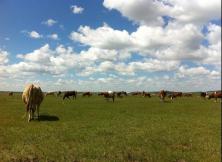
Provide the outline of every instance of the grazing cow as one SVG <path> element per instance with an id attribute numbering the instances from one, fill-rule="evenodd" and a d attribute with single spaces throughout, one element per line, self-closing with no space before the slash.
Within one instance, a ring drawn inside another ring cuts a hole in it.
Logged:
<path id="1" fill-rule="evenodd" d="M 182 97 L 182 92 L 173 92 L 173 95 L 176 97 Z"/>
<path id="2" fill-rule="evenodd" d="M 36 85 L 31 84 L 27 86 L 26 86 L 24 90 L 22 95 L 22 99 L 26 106 L 26 116 L 28 112 L 28 122 L 32 120 L 33 118 L 34 120 L 34 114 L 37 109 L 37 117 L 39 121 L 39 108 L 42 101 L 43 101 L 44 95 L 40 87 Z"/>
<path id="3" fill-rule="evenodd" d="M 147 97 L 151 98 L 151 97 L 150 93 L 145 92 L 143 91 L 142 95 L 143 97 Z"/>
<path id="4" fill-rule="evenodd" d="M 106 93 L 105 92 L 102 92 L 98 93 L 98 96 L 102 96 Z"/>
<path id="5" fill-rule="evenodd" d="M 170 97 L 171 99 L 172 100 L 177 97 L 182 97 L 182 92 L 174 92 L 172 94 L 168 95 L 169 99 Z"/>
<path id="6" fill-rule="evenodd" d="M 188 97 L 192 97 L 192 93 L 183 93 L 183 96 Z"/>
<path id="7" fill-rule="evenodd" d="M 55 92 L 46 92 L 45 95 L 46 96 L 52 95 L 53 97 L 55 94 Z"/>
<path id="8" fill-rule="evenodd" d="M 126 97 L 127 95 L 128 94 L 124 91 L 120 91 L 122 92 L 116 92 L 116 96 L 122 98 L 124 94 Z"/>
<path id="9" fill-rule="evenodd" d="M 9 96 L 13 96 L 13 92 L 9 92 L 8 94 Z"/>
<path id="10" fill-rule="evenodd" d="M 207 94 L 206 92 L 201 92 L 200 95 L 201 98 L 205 99 Z"/>
<path id="11" fill-rule="evenodd" d="M 57 97 L 61 96 L 62 92 L 60 91 L 57 92 Z"/>
<path id="12" fill-rule="evenodd" d="M 108 92 L 103 93 L 103 95 L 107 101 L 111 98 L 114 103 L 115 96 L 115 92 L 108 91 Z"/>
<path id="13" fill-rule="evenodd" d="M 132 92 L 131 94 L 134 96 L 141 95 L 143 93 L 139 92 Z"/>
<path id="14" fill-rule="evenodd" d="M 83 98 L 85 96 L 91 97 L 89 96 L 92 96 L 92 93 L 88 92 L 86 92 L 82 94 Z"/>
<path id="15" fill-rule="evenodd" d="M 77 91 L 67 91 L 69 92 L 65 92 L 63 97 L 63 101 L 65 98 L 71 99 L 68 97 L 73 96 L 73 100 L 75 98 L 76 100 L 77 95 Z"/>
<path id="16" fill-rule="evenodd" d="M 128 92 L 122 91 L 122 94 L 126 96 L 128 96 L 127 93 Z"/>
<path id="17" fill-rule="evenodd" d="M 164 101 L 166 96 L 166 91 L 162 90 L 159 92 L 159 96 L 162 101 Z"/>
<path id="18" fill-rule="evenodd" d="M 172 100 L 176 97 L 172 94 L 169 94 L 168 97 L 169 98 Z"/>
<path id="19" fill-rule="evenodd" d="M 213 98 L 215 99 L 215 102 L 217 102 L 217 98 L 218 98 L 222 99 L 222 93 L 220 92 L 214 92 L 208 95 L 206 95 L 206 98 L 210 99 Z"/>

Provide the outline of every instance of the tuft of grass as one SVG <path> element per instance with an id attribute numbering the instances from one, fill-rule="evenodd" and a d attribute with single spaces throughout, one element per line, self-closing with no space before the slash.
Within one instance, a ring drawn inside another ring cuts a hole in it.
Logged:
<path id="1" fill-rule="evenodd" d="M 195 96 L 191 98 L 178 98 L 172 102 L 171 101 L 163 103 L 157 97 L 147 98 L 130 96 L 118 99 L 113 103 L 109 102 L 98 96 L 89 97 L 77 97 L 77 100 L 65 100 L 64 103 L 60 97 L 46 96 L 40 108 L 41 121 L 32 121 L 28 124 L 27 120 L 22 118 L 25 112 L 24 105 L 21 100 L 21 94 L 17 94 L 13 96 L 8 96 L 5 94 L 0 94 L 0 161 L 50 161 L 103 162 L 125 162 L 131 161 L 146 162 L 219 162 L 221 158 L 221 110 L 220 103 L 215 103 L 211 100 L 203 100 Z"/>

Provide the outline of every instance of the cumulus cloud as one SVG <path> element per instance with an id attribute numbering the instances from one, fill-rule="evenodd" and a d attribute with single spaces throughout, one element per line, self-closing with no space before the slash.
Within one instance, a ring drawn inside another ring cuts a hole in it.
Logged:
<path id="1" fill-rule="evenodd" d="M 71 40 L 76 41 L 88 46 L 105 49 L 114 50 L 124 51 L 130 53 L 138 53 L 144 56 L 150 56 L 155 57 L 159 59 L 176 60 L 191 59 L 199 59 L 203 56 L 199 53 L 193 53 L 200 48 L 200 44 L 204 37 L 203 35 L 197 27 L 191 24 L 184 25 L 183 27 L 179 26 L 178 27 L 175 23 L 170 25 L 165 28 L 159 27 L 139 26 L 135 32 L 129 33 L 124 30 L 116 30 L 112 28 L 107 25 L 93 29 L 87 26 L 80 26 L 77 32 L 71 32 L 70 37 Z"/>
<path id="2" fill-rule="evenodd" d="M 32 32 L 28 32 L 30 38 L 37 39 L 44 37 L 43 36 L 37 32 L 35 31 L 30 31 Z"/>
<path id="3" fill-rule="evenodd" d="M 196 62 L 204 64 L 213 65 L 217 68 L 220 68 L 221 66 L 221 26 L 213 24 L 210 23 L 207 27 L 208 31 L 206 34 L 205 38 L 208 42 L 208 45 L 200 45 L 200 47 L 198 50 L 194 51 L 194 55 L 198 55 L 202 56 L 201 59 L 197 60 Z"/>
<path id="4" fill-rule="evenodd" d="M 130 62 L 127 64 L 123 62 L 119 62 L 105 61 L 101 62 L 98 66 L 93 66 L 91 67 L 89 66 L 84 69 L 79 74 L 82 76 L 87 76 L 91 75 L 95 73 L 102 72 L 100 73 L 107 72 L 115 72 L 121 75 L 134 75 L 139 71 L 151 72 L 155 72 L 166 71 L 164 72 L 176 70 L 179 66 L 180 63 L 177 61 L 162 61 L 154 59 L 147 59 L 143 61 Z"/>
<path id="5" fill-rule="evenodd" d="M 104 0 L 103 5 L 110 10 L 112 10 L 114 9 L 118 11 L 125 17 L 129 18 L 129 19 L 141 24 L 159 25 L 163 24 L 162 16 L 166 15 L 167 11 L 168 13 L 171 7 L 167 5 L 163 5 L 165 4 L 160 1 L 144 0 L 131 0 L 127 1 L 123 0 Z"/>
<path id="6" fill-rule="evenodd" d="M 217 19 L 221 17 L 221 1 L 217 0 L 210 1 L 206 0 L 197 0 L 190 2 L 191 1 L 181 0 L 155 1 L 151 0 L 127 0 L 129 1 L 121 0 L 104 0 L 103 5 L 110 10 L 116 10 L 120 12 L 124 16 L 133 21 L 141 24 L 152 25 L 162 25 L 163 20 L 163 16 L 168 16 L 173 18 L 180 22 L 185 23 L 189 23 L 202 24 L 207 22 L 213 19 Z"/>
<path id="7" fill-rule="evenodd" d="M 213 70 L 211 71 L 202 66 L 196 67 L 192 67 L 190 68 L 182 66 L 180 67 L 179 67 L 177 75 L 180 77 L 201 77 L 206 76 L 212 79 L 212 78 L 216 78 L 219 79 L 220 77 L 220 72 L 218 71 Z"/>
<path id="8" fill-rule="evenodd" d="M 59 40 L 59 38 L 58 34 L 54 33 L 50 35 L 48 35 L 48 38 L 55 40 Z"/>
<path id="9" fill-rule="evenodd" d="M 82 50 L 77 52 L 70 46 L 58 45 L 53 49 L 47 44 L 30 52 L 16 55 L 20 59 L 18 63 L 8 64 L 8 52 L 0 49 L 0 79 L 2 79 L 1 85 L 5 85 L 4 78 L 22 79 L 22 77 L 27 76 L 33 80 L 38 80 L 38 75 L 47 75 L 54 78 L 41 84 L 46 88 L 56 89 L 59 85 L 62 89 L 67 90 L 75 85 L 78 90 L 115 90 L 119 89 L 128 90 L 157 90 L 161 89 L 178 90 L 203 90 L 216 89 L 220 88 L 221 54 L 221 26 L 209 22 L 210 20 L 220 18 L 221 2 L 216 0 L 208 2 L 207 0 L 197 0 L 191 3 L 185 0 L 117 0 L 104 0 L 103 5 L 110 10 L 116 10 L 131 21 L 137 24 L 135 30 L 131 32 L 123 29 L 114 28 L 104 23 L 102 26 L 95 28 L 88 26 L 80 26 L 77 31 L 72 31 L 69 36 L 71 40 L 79 43 L 83 46 Z M 44 37 L 36 31 L 24 32 L 35 39 Z M 74 14 L 79 14 L 85 10 L 79 6 L 71 6 L 71 9 Z M 43 23 L 48 26 L 52 26 L 58 21 L 50 19 Z M 57 32 L 46 36 L 51 39 L 58 40 L 59 38 Z M 206 32 L 202 32 L 203 24 L 206 28 Z M 167 17 L 170 21 L 166 25 Z"/>
<path id="10" fill-rule="evenodd" d="M 57 22 L 57 21 L 53 19 L 49 19 L 47 20 L 42 22 L 42 24 L 46 25 L 50 27 L 56 24 Z"/>
<path id="11" fill-rule="evenodd" d="M 221 26 L 214 24 L 211 23 L 207 26 L 208 32 L 206 37 L 209 42 L 209 44 L 216 44 L 220 42 L 221 42 Z"/>
<path id="12" fill-rule="evenodd" d="M 18 54 L 17 57 L 20 58 L 24 59 L 24 60 L 33 62 L 46 63 L 48 62 L 50 57 L 52 53 L 52 51 L 50 49 L 48 44 L 45 45 L 39 49 L 33 51 L 33 52 L 23 55 L 25 54 Z"/>
<path id="13" fill-rule="evenodd" d="M 71 7 L 72 13 L 77 14 L 81 14 L 84 10 L 85 9 L 81 7 L 76 5 L 72 5 Z"/>
<path id="14" fill-rule="evenodd" d="M 92 29 L 88 26 L 80 26 L 78 30 L 78 32 L 71 32 L 70 37 L 71 40 L 80 42 L 86 45 L 87 45 L 100 48 L 111 49 L 118 49 L 125 48 L 130 46 L 130 38 L 128 32 L 125 30 L 121 31 L 112 29 L 112 28 L 105 24 L 103 24 L 105 25 L 96 29 Z"/>
<path id="15" fill-rule="evenodd" d="M 77 53 L 70 47 L 66 47 L 63 45 L 58 45 L 54 50 L 47 44 L 46 44 L 30 53 L 20 54 L 16 56 L 23 60 L 17 63 L 9 64 L 6 62 L 0 65 L 0 84 L 9 90 L 15 89 L 18 90 L 22 90 L 23 86 L 26 82 L 32 82 L 37 80 L 43 88 L 45 90 L 55 90 L 59 89 L 66 90 L 75 88 L 77 90 L 93 90 L 91 91 L 118 90 L 120 89 L 129 91 L 138 90 L 143 90 L 150 91 L 162 89 L 174 90 L 178 90 L 178 89 L 186 91 L 195 90 L 212 89 L 218 89 L 220 86 L 219 82 L 220 78 L 220 71 L 212 70 L 202 66 L 192 67 L 181 65 L 179 61 L 172 61 L 153 59 L 145 59 L 138 61 L 123 62 L 116 57 L 118 54 L 114 52 L 115 59 L 110 59 L 99 55 L 100 52 L 93 48 L 88 51 L 84 51 Z M 41 75 L 58 76 L 52 79 L 42 81 L 39 77 Z M 9 87 L 4 78 L 11 78 L 17 82 Z M 164 75 L 148 75 L 150 73 L 157 74 L 154 72 L 164 72 Z M 146 72 L 146 75 L 140 76 L 136 74 L 141 71 Z M 169 76 L 167 72 L 174 72 L 175 77 Z M 87 78 L 82 80 L 75 75 L 80 75 Z M 94 52 L 95 54 L 94 58 L 89 57 L 89 54 Z M 71 74 L 67 72 L 73 71 L 71 78 L 65 78 Z M 7 52 L 3 52 L 4 57 L 8 55 Z M 106 51 L 105 55 L 109 55 L 108 51 Z M 24 77 L 30 79 L 24 81 Z M 94 77 L 98 75 L 100 77 Z"/>
<path id="16" fill-rule="evenodd" d="M 0 65 L 3 64 L 4 64 L 8 63 L 9 59 L 8 58 L 9 53 L 8 52 L 1 49 L 0 50 Z"/>

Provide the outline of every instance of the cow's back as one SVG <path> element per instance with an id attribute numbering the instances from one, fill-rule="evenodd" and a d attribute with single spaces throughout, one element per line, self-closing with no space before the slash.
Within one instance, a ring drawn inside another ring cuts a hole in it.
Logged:
<path id="1" fill-rule="evenodd" d="M 33 95 L 32 98 L 33 96 L 33 101 L 31 101 L 35 104 L 39 104 L 43 101 L 44 95 L 40 87 L 35 85 L 34 84 L 32 95 Z"/>
<path id="2" fill-rule="evenodd" d="M 22 99 L 25 104 L 28 104 L 28 102 L 32 102 L 32 104 L 40 104 L 42 101 L 44 97 L 44 95 L 40 87 L 36 85 L 31 84 L 27 86 L 26 86 L 24 90 L 22 95 Z M 31 100 L 31 101 L 28 100 L 32 99 Z"/>
<path id="3" fill-rule="evenodd" d="M 22 94 L 22 99 L 25 104 L 29 103 L 28 102 L 29 92 L 31 88 L 32 84 L 28 85 L 27 85 L 24 90 Z"/>

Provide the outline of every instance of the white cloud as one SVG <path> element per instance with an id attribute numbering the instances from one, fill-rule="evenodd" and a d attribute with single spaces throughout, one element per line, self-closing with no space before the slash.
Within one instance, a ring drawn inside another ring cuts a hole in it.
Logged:
<path id="1" fill-rule="evenodd" d="M 21 58 L 27 61 L 36 62 L 42 63 L 43 64 L 49 62 L 50 57 L 53 52 L 50 49 L 48 44 L 45 45 L 39 49 L 35 50 L 32 52 L 24 55 L 20 54 L 17 55 L 18 58 Z"/>
<path id="2" fill-rule="evenodd" d="M 95 47 L 107 49 L 119 49 L 129 47 L 130 43 L 130 38 L 128 32 L 124 30 L 122 31 L 112 29 L 112 28 L 105 24 L 105 25 L 96 29 L 91 29 L 90 27 L 86 26 L 80 26 L 78 30 L 78 32 L 73 32 L 70 34 L 70 38 L 71 40 L 80 42 L 86 45 L 89 45 Z"/>
<path id="3" fill-rule="evenodd" d="M 202 66 L 196 67 L 192 67 L 190 68 L 182 66 L 178 69 L 178 73 L 177 74 L 178 76 L 183 78 L 184 77 L 205 77 L 205 78 L 207 77 L 211 79 L 220 79 L 220 72 L 218 71 L 213 70 L 211 71 Z"/>
<path id="4" fill-rule="evenodd" d="M 207 36 L 206 36 L 210 44 L 218 44 L 216 43 L 221 42 L 221 26 L 210 23 L 207 27 L 209 32 L 208 32 Z"/>
<path id="5" fill-rule="evenodd" d="M 180 67 L 180 61 L 170 61 L 154 59 L 145 59 L 138 61 L 133 61 L 126 63 L 118 59 L 110 60 L 99 55 L 98 49 L 89 49 L 89 51 L 83 51 L 79 53 L 74 52 L 72 48 L 61 45 L 57 46 L 55 49 L 51 49 L 49 45 L 47 44 L 27 54 L 21 54 L 17 56 L 23 60 L 19 62 L 11 64 L 4 64 L 0 65 L 0 87 L 4 86 L 5 90 L 22 90 L 24 85 L 28 82 L 38 81 L 38 82 L 44 90 L 67 90 L 71 88 L 79 91 L 84 90 L 96 91 L 113 90 L 128 90 L 126 91 L 143 90 L 150 91 L 162 89 L 187 91 L 202 90 L 219 89 L 220 72 L 215 70 L 210 70 L 202 66 L 193 67 L 183 66 Z M 155 74 L 155 75 L 149 75 L 142 76 L 136 75 L 140 71 Z M 90 77 L 86 77 L 83 80 L 75 76 L 76 74 L 84 76 L 89 76 L 93 74 L 97 74 Z M 177 77 L 172 77 L 167 75 L 167 71 L 177 75 Z M 163 76 L 156 75 L 157 71 L 163 71 L 165 72 Z M 12 78 L 10 79 L 17 82 L 14 84 L 10 81 L 6 81 L 6 78 Z M 91 52 L 95 54 L 95 58 L 88 57 Z M 70 75 L 69 71 L 72 71 L 72 77 L 67 79 L 67 75 Z M 47 76 L 56 76 L 55 78 L 47 79 Z M 40 79 L 40 75 L 44 75 L 44 80 Z M 24 80 L 24 78 L 29 78 L 28 80 Z M 100 77 L 95 77 L 97 75 Z"/>
<path id="6" fill-rule="evenodd" d="M 217 19 L 221 17 L 221 1 L 217 0 L 207 1 L 209 0 L 197 0 L 193 1 L 181 0 L 169 0 L 165 1 L 141 0 L 104 0 L 103 5 L 110 10 L 116 10 L 120 12 L 124 16 L 133 21 L 141 24 L 152 25 L 162 25 L 161 21 L 163 16 L 169 16 L 174 18 L 178 21 L 182 23 L 188 23 L 203 24 L 213 19 Z"/>
<path id="7" fill-rule="evenodd" d="M 181 27 L 175 23 L 171 25 L 170 25 L 165 28 L 159 27 L 154 27 L 142 26 L 138 27 L 137 31 L 133 32 L 131 35 L 132 40 L 136 50 L 142 54 L 149 55 L 156 57 L 160 59 L 174 60 L 193 59 L 198 59 L 202 56 L 192 54 L 194 53 L 192 52 L 198 49 L 203 38 L 203 36 L 196 26 L 192 25 L 193 24 L 188 24 Z"/>
<path id="8" fill-rule="evenodd" d="M 82 70 L 79 74 L 79 75 L 83 76 L 87 76 L 91 75 L 95 73 L 106 73 L 115 72 L 119 74 L 120 75 L 135 75 L 138 71 L 153 72 L 163 71 L 167 72 L 168 71 L 172 71 L 176 70 L 179 66 L 180 63 L 177 61 L 162 61 L 154 59 L 147 59 L 143 61 L 131 62 L 130 62 L 127 64 L 123 62 L 119 62 L 105 61 L 101 62 L 98 66 L 89 66 Z"/>
<path id="9" fill-rule="evenodd" d="M 208 32 L 205 37 L 209 44 L 208 46 L 200 45 L 200 48 L 194 52 L 195 55 L 199 55 L 202 56 L 201 59 L 200 59 L 195 62 L 199 63 L 213 65 L 217 68 L 220 68 L 221 66 L 221 26 L 213 24 L 210 24 L 206 27 L 208 28 Z"/>
<path id="10" fill-rule="evenodd" d="M 186 68 L 183 66 L 182 65 L 179 69 L 179 73 L 182 75 L 186 76 L 201 75 L 205 75 L 210 73 L 211 72 L 207 69 L 203 67 L 196 67 L 190 68 Z"/>
<path id="11" fill-rule="evenodd" d="M 24 83 L 24 78 L 28 77 L 30 81 L 39 80 L 44 89 L 56 89 L 60 88 L 66 90 L 74 87 L 78 90 L 129 90 L 157 90 L 161 89 L 178 90 L 200 90 L 219 89 L 221 81 L 220 77 L 221 61 L 221 26 L 210 23 L 208 21 L 220 17 L 220 2 L 213 0 L 209 2 L 205 0 L 197 0 L 193 2 L 182 0 L 104 0 L 103 6 L 111 10 L 117 10 L 125 17 L 137 24 L 136 30 L 132 32 L 122 29 L 113 28 L 105 23 L 102 27 L 93 28 L 89 26 L 80 26 L 77 31 L 72 31 L 69 36 L 71 40 L 81 43 L 84 47 L 82 51 L 78 52 L 74 51 L 72 47 L 60 45 L 53 49 L 47 44 L 28 53 L 18 54 L 17 57 L 21 59 L 17 63 L 8 64 L 8 53 L 4 54 L 0 53 L 0 86 L 7 87 L 8 83 L 5 82 L 5 78 L 13 78 L 13 80 L 19 80 L 14 87 L 17 88 Z M 24 31 L 29 36 L 36 39 L 44 36 L 35 31 L 30 32 Z M 83 13 L 84 9 L 78 6 L 71 6 L 72 12 L 75 14 Z M 169 16 L 175 18 L 163 27 L 163 16 Z M 44 25 L 52 26 L 58 21 L 50 19 L 44 22 Z M 46 37 L 56 40 L 59 40 L 58 34 L 54 33 Z M 201 32 L 204 23 L 209 31 L 205 33 Z M 203 45 L 202 41 L 208 41 L 210 45 Z M 40 75 L 44 75 L 44 81 L 40 79 Z"/>
<path id="12" fill-rule="evenodd" d="M 185 23 L 191 23 L 189 22 L 196 24 L 204 24 L 213 19 L 220 19 L 221 17 L 221 1 L 219 0 L 210 0 L 212 1 L 206 0 L 197 0 L 190 2 L 191 1 L 181 0 L 170 0 L 169 2 L 173 5 L 173 9 L 171 11 L 171 15 L 177 19 L 178 19 L 178 21 Z"/>
<path id="13" fill-rule="evenodd" d="M 8 52 L 1 49 L 0 50 L 0 65 L 3 64 L 4 64 L 8 63 L 9 59 L 8 58 L 9 53 Z"/>
<path id="14" fill-rule="evenodd" d="M 70 40 L 77 41 L 85 45 L 98 48 L 123 51 L 128 54 L 137 52 L 144 56 L 149 56 L 156 57 L 160 59 L 174 60 L 191 59 L 200 59 L 202 56 L 192 52 L 200 48 L 200 44 L 204 37 L 195 25 L 189 24 L 185 25 L 182 27 L 174 23 L 165 28 L 159 27 L 139 26 L 135 32 L 129 33 L 124 30 L 115 30 L 107 25 L 105 25 L 96 29 L 92 29 L 87 26 L 80 26 L 78 32 L 72 32 L 70 35 Z"/>
<path id="15" fill-rule="evenodd" d="M 187 24 L 182 26 L 176 22 L 170 24 L 164 28 L 160 27 L 144 26 L 146 25 L 139 26 L 135 32 L 129 33 L 124 30 L 116 30 L 105 24 L 101 27 L 94 29 L 87 26 L 80 26 L 78 32 L 71 32 L 70 37 L 73 41 L 76 41 L 95 49 L 99 50 L 99 49 L 111 51 L 115 51 L 117 60 L 121 58 L 121 56 L 126 58 L 130 58 L 133 53 L 137 53 L 145 57 L 150 57 L 161 60 L 182 61 L 191 61 L 195 63 L 199 63 L 217 65 L 221 65 L 221 44 L 220 31 L 221 27 L 217 25 L 209 24 L 208 27 L 209 31 L 205 37 L 201 32 L 201 28 L 200 28 L 193 24 Z M 201 45 L 201 42 L 206 38 L 210 43 L 208 47 Z M 91 58 L 98 57 L 94 55 L 91 54 Z M 107 55 L 107 57 L 112 56 L 110 57 L 115 58 L 111 55 Z"/>
<path id="16" fill-rule="evenodd" d="M 71 9 L 74 14 L 81 14 L 84 10 L 85 9 L 79 6 L 73 5 L 72 4 Z"/>
<path id="17" fill-rule="evenodd" d="M 50 27 L 56 24 L 57 22 L 57 21 L 53 19 L 49 19 L 47 20 L 42 22 L 42 24 L 44 24 Z"/>
<path id="18" fill-rule="evenodd" d="M 42 38 L 43 36 L 37 32 L 35 31 L 30 31 L 32 32 L 28 32 L 29 36 L 30 37 L 36 39 Z"/>
<path id="19" fill-rule="evenodd" d="M 59 38 L 58 34 L 54 33 L 50 35 L 48 35 L 48 38 L 55 40 L 59 40 Z"/>
<path id="20" fill-rule="evenodd" d="M 114 9 L 119 11 L 123 16 L 128 18 L 131 20 L 135 21 L 136 23 L 154 25 L 161 25 L 163 22 L 161 16 L 164 16 L 170 9 L 170 7 L 166 5 L 159 1 L 145 0 L 127 0 L 129 1 L 123 0 L 104 0 L 103 5 L 107 8 L 111 10 Z"/>

